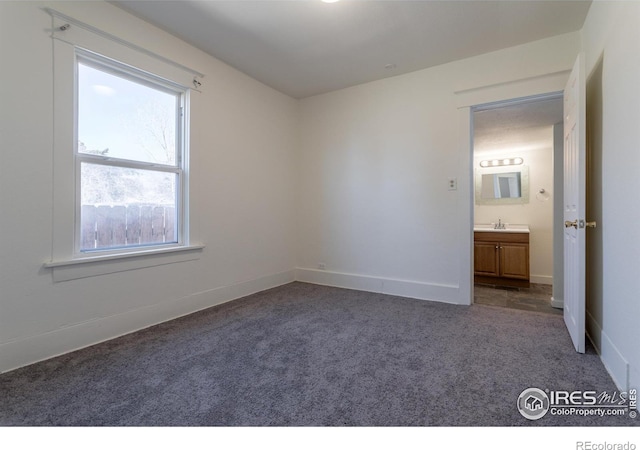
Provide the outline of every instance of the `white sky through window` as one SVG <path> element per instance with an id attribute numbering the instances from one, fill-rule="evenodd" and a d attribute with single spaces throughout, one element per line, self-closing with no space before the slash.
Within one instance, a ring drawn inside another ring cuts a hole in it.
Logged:
<path id="1" fill-rule="evenodd" d="M 85 147 L 80 146 L 79 151 L 85 153 L 100 153 L 108 149 L 106 156 L 159 164 L 175 164 L 175 139 L 177 96 L 102 71 L 80 63 L 78 67 L 78 139 Z"/>

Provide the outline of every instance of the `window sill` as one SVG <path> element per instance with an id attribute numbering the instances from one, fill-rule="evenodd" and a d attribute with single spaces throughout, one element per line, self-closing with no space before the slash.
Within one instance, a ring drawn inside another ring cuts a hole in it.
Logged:
<path id="1" fill-rule="evenodd" d="M 144 250 L 118 254 L 94 255 L 64 260 L 60 260 L 44 263 L 43 267 L 52 269 L 53 281 L 58 282 L 138 269 L 199 259 L 205 245 L 191 245 L 187 246 Z"/>

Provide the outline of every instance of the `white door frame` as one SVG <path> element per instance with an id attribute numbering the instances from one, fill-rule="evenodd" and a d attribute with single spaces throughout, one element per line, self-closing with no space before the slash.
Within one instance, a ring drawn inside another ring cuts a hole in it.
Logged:
<path id="1" fill-rule="evenodd" d="M 470 109 L 471 121 L 471 128 L 472 162 L 474 159 L 473 139 L 474 135 L 473 120 L 473 113 L 480 111 L 485 111 L 510 106 L 526 104 L 547 100 L 563 100 L 563 91 L 557 91 L 544 94 L 535 95 L 522 98 L 516 98 L 504 101 L 494 102 L 486 104 L 472 106 Z M 554 164 L 553 169 L 554 175 L 553 177 L 555 181 L 558 169 Z M 472 224 L 475 223 L 474 218 L 475 210 L 472 213 Z M 557 237 L 562 241 L 562 236 L 556 237 L 554 233 L 554 245 Z M 559 188 L 554 185 L 553 192 L 554 192 Z M 557 150 L 554 148 L 553 153 L 554 157 Z M 562 178 L 562 168 L 560 168 L 560 175 Z M 471 183 L 474 184 L 473 173 Z M 553 220 L 560 220 L 554 216 Z M 554 265 L 558 262 L 553 260 Z M 473 254 L 473 244 L 472 246 L 472 256 Z M 562 285 L 558 288 L 562 289 Z M 555 197 L 553 201 L 555 204 Z M 554 289 L 555 287 L 555 280 L 554 282 Z"/>
<path id="2" fill-rule="evenodd" d="M 460 161 L 458 185 L 461 195 L 458 212 L 458 236 L 460 261 L 459 270 L 459 304 L 469 305 L 473 303 L 473 221 L 474 214 L 473 154 L 473 126 L 471 118 L 472 108 L 482 105 L 496 104 L 516 99 L 530 99 L 563 91 L 570 72 L 568 70 L 519 80 L 506 81 L 500 84 L 487 86 L 479 86 L 455 92 L 458 110 L 459 161 Z"/>

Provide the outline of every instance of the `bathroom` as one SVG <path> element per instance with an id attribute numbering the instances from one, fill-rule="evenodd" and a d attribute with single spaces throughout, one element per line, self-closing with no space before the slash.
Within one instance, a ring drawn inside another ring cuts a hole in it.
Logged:
<path id="1" fill-rule="evenodd" d="M 551 94 L 535 98 L 476 108 L 473 113 L 473 135 L 474 151 L 473 166 L 475 243 L 474 248 L 475 302 L 519 309 L 562 314 L 562 245 L 554 247 L 554 235 L 561 240 L 562 230 L 557 225 L 562 223 L 562 129 L 563 101 L 560 94 Z M 511 276 L 502 273 L 509 264 L 526 275 Z M 504 245 L 500 241 L 512 241 L 516 235 L 522 236 L 521 243 Z M 504 260 L 506 254 L 522 259 L 514 263 Z M 480 242 L 482 236 L 496 241 L 490 244 Z M 490 259 L 486 267 L 486 253 Z"/>

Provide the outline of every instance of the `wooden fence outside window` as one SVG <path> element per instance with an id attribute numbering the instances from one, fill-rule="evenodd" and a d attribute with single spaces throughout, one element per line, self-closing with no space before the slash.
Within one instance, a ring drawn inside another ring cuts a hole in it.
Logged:
<path id="1" fill-rule="evenodd" d="M 99 206 L 89 205 L 82 205 L 81 236 L 81 250 L 88 250 L 102 248 L 143 245 L 148 244 L 177 242 L 177 237 L 175 221 L 175 207 L 160 205 L 118 205 L 114 206 L 104 205 Z"/>

